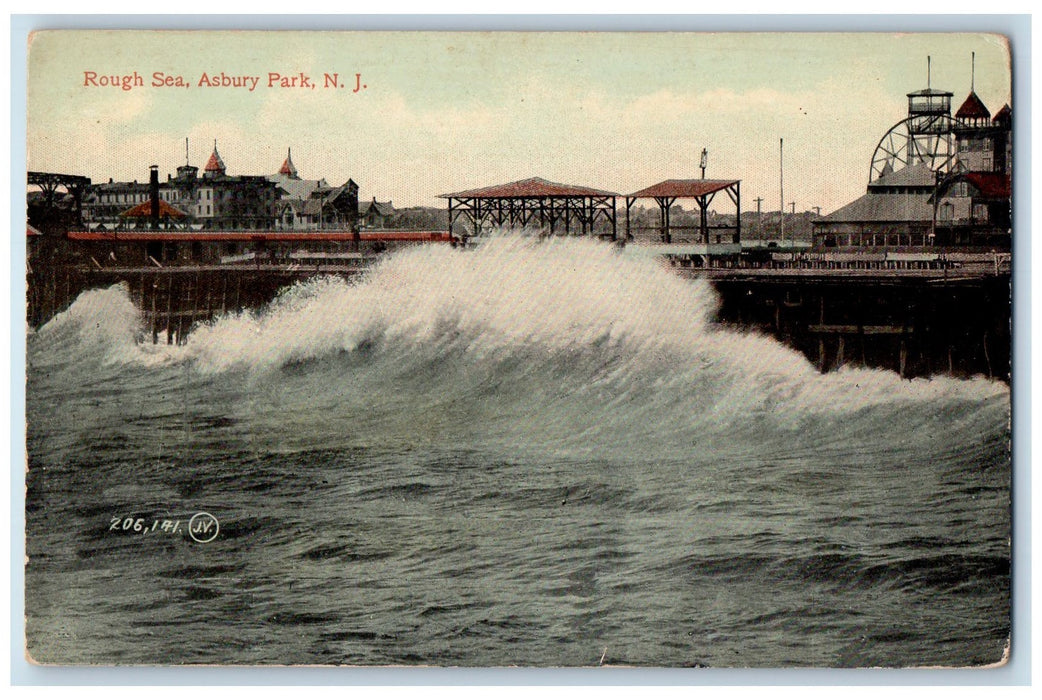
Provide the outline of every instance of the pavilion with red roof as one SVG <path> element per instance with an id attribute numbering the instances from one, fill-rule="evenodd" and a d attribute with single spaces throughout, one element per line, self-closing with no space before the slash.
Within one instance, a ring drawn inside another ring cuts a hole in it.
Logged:
<path id="1" fill-rule="evenodd" d="M 699 212 L 699 227 L 700 243 L 710 244 L 710 229 L 727 229 L 732 233 L 728 236 L 731 240 L 723 241 L 723 234 L 716 234 L 716 243 L 740 243 L 741 225 L 740 180 L 677 179 L 666 180 L 626 196 L 626 226 L 627 238 L 631 238 L 630 223 L 630 210 L 637 198 L 653 198 L 660 207 L 660 229 L 662 241 L 666 243 L 672 243 L 671 232 L 674 228 L 670 220 L 670 210 L 677 199 L 692 199 L 696 202 Z M 717 193 L 725 191 L 736 208 L 735 226 L 708 225 L 708 207 Z"/>
<path id="2" fill-rule="evenodd" d="M 604 235 L 609 235 L 613 241 L 616 237 L 616 193 L 583 186 L 555 183 L 536 176 L 523 180 L 453 193 L 440 195 L 444 199 L 448 200 L 449 232 L 461 216 L 473 226 L 474 235 L 479 235 L 485 226 L 537 227 L 552 236 L 561 226 L 565 235 L 572 234 L 573 221 L 581 234 L 592 233 L 598 220 L 606 222 Z"/>

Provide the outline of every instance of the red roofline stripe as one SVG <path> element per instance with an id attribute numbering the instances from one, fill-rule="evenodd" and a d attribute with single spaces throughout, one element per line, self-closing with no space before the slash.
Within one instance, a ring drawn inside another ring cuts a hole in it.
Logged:
<path id="1" fill-rule="evenodd" d="M 356 233 L 349 231 L 213 231 L 131 230 L 127 231 L 69 231 L 68 238 L 72 240 L 85 241 L 136 242 L 151 241 L 178 242 L 185 241 L 222 242 L 249 241 L 299 242 L 352 241 L 449 242 L 453 237 L 445 231 L 402 231 L 364 232 Z"/>
<path id="2" fill-rule="evenodd" d="M 578 185 L 571 185 L 552 182 L 538 177 L 534 177 L 523 180 L 497 185 L 454 193 L 438 195 L 441 198 L 452 199 L 475 198 L 481 199 L 508 198 L 570 197 L 618 197 L 618 193 L 611 192 Z"/>
<path id="3" fill-rule="evenodd" d="M 630 198 L 675 197 L 700 197 L 723 190 L 738 184 L 740 180 L 720 180 L 674 179 L 661 182 L 626 196 Z"/>

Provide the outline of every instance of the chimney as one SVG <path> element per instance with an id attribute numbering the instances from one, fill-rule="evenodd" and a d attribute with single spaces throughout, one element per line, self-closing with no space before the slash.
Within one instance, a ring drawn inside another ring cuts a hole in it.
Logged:
<path id="1" fill-rule="evenodd" d="M 150 209 L 151 227 L 153 230 L 158 229 L 160 207 L 159 204 L 159 188 L 158 165 L 152 165 L 150 168 L 150 202 L 151 206 Z"/>

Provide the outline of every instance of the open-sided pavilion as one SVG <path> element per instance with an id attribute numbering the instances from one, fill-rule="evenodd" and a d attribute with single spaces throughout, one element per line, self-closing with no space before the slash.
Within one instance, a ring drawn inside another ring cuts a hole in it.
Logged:
<path id="1" fill-rule="evenodd" d="M 475 235 L 479 235 L 485 225 L 505 227 L 536 227 L 551 235 L 558 233 L 571 234 L 574 227 L 576 233 L 584 234 L 592 233 L 599 218 L 610 224 L 610 236 L 613 241 L 617 234 L 616 199 L 619 194 L 589 187 L 556 183 L 537 177 L 513 182 L 439 196 L 448 200 L 449 228 L 450 233 L 456 221 L 462 217 L 471 224 Z"/>
<path id="2" fill-rule="evenodd" d="M 740 180 L 671 179 L 659 183 L 626 196 L 626 233 L 627 239 L 631 238 L 630 210 L 638 198 L 652 198 L 658 203 L 660 210 L 660 229 L 662 241 L 666 243 L 672 243 L 670 213 L 670 209 L 678 199 L 692 199 L 696 202 L 699 212 L 699 224 L 698 229 L 701 243 L 739 243 L 741 234 Z M 736 208 L 736 216 L 735 225 L 708 225 L 708 207 L 717 193 L 725 191 Z M 710 230 L 719 231 L 723 229 L 732 231 L 731 240 L 725 242 L 721 234 L 715 234 L 716 240 L 710 241 Z"/>

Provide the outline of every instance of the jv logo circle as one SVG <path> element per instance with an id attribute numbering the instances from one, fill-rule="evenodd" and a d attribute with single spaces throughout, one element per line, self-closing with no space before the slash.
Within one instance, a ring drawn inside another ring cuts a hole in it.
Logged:
<path id="1" fill-rule="evenodd" d="M 219 530 L 219 524 L 216 518 L 211 514 L 204 512 L 199 512 L 191 517 L 188 528 L 190 537 L 195 541 L 201 543 L 205 543 L 213 541 L 217 537 Z"/>

